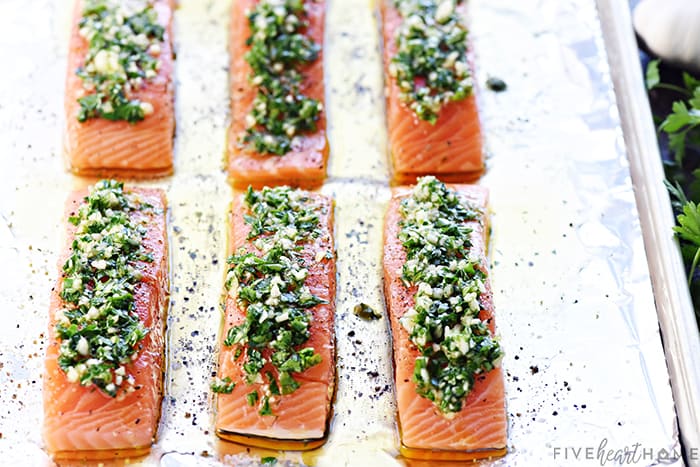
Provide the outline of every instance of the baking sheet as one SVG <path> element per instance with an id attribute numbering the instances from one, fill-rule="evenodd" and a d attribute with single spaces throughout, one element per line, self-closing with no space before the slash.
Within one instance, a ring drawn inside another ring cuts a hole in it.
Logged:
<path id="1" fill-rule="evenodd" d="M 664 184 L 665 176 L 658 147 L 656 131 L 637 56 L 637 48 L 630 14 L 626 5 L 610 0 L 598 0 L 603 29 L 611 62 L 616 63 L 612 75 L 615 87 L 625 91 L 619 93 L 619 102 L 635 190 L 640 211 L 655 297 L 679 421 L 681 436 L 688 464 L 700 466 L 700 366 L 697 359 L 700 354 L 700 337 L 694 308 L 687 287 L 685 267 L 672 229 L 675 223 L 668 192 Z"/>
<path id="2" fill-rule="evenodd" d="M 481 107 L 489 155 L 487 173 L 480 182 L 490 188 L 493 214 L 492 277 L 499 332 L 504 343 L 510 454 L 490 465 L 590 465 L 614 464 L 617 451 L 639 449 L 631 463 L 682 465 L 673 401 L 656 318 L 650 278 L 628 164 L 595 5 L 586 0 L 470 0 L 471 25 L 476 48 Z M 0 57 L 5 65 L 0 90 L 0 143 L 3 165 L 0 178 L 0 258 L 6 266 L 0 285 L 0 407 L 0 457 L 11 466 L 50 463 L 41 448 L 41 373 L 49 290 L 55 280 L 62 207 L 67 192 L 81 182 L 65 173 L 61 157 L 62 105 L 70 0 L 5 0 L 0 3 Z M 351 314 L 355 303 L 364 302 L 383 310 L 380 257 L 382 216 L 389 196 L 379 40 L 373 6 L 369 0 L 329 0 L 326 52 L 327 102 L 331 151 L 330 178 L 322 190 L 335 196 L 339 284 L 336 327 L 339 385 L 330 439 L 324 449 L 309 453 L 270 454 L 311 465 L 399 465 L 391 373 L 391 357 L 387 318 L 368 323 Z M 228 109 L 226 38 L 227 1 L 182 0 L 175 16 L 177 125 L 175 176 L 152 184 L 166 188 L 171 205 L 172 293 L 167 335 L 168 368 L 159 441 L 143 465 L 184 465 L 257 464 L 260 455 L 217 441 L 213 431 L 212 402 L 208 387 L 215 363 L 222 307 L 219 301 L 225 258 L 226 209 L 231 193 L 221 169 Z M 482 85 L 489 74 L 506 80 L 509 91 L 495 95 Z"/>

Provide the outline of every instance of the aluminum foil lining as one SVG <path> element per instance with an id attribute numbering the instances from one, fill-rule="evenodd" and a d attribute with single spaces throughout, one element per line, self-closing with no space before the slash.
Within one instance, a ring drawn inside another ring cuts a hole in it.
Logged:
<path id="1" fill-rule="evenodd" d="M 498 328 L 507 353 L 505 361 L 510 454 L 491 465 L 539 465 L 614 464 L 619 451 L 638 449 L 635 464 L 682 464 L 673 402 L 660 337 L 638 215 L 595 3 L 585 0 L 470 0 L 470 20 L 477 56 L 479 95 L 488 152 L 488 170 L 480 183 L 490 188 L 493 215 L 492 272 Z M 226 30 L 229 1 L 182 0 L 175 15 L 177 127 L 175 176 L 151 184 L 168 190 L 172 260 L 171 308 L 168 320 L 166 389 L 157 444 L 142 465 L 257 465 L 262 454 L 277 456 L 281 465 L 403 465 L 398 453 L 388 319 L 366 322 L 351 313 L 355 304 L 363 302 L 384 311 L 380 260 L 383 216 L 389 196 L 380 41 L 374 7 L 368 0 L 329 0 L 326 46 L 327 100 L 331 151 L 330 178 L 322 190 L 335 196 L 338 268 L 337 339 L 339 384 L 330 436 L 325 448 L 309 453 L 254 452 L 218 441 L 213 431 L 212 400 L 208 387 L 215 365 L 222 310 L 220 299 L 225 262 L 226 210 L 232 195 L 222 170 L 228 110 Z M 0 57 L 4 65 L 0 89 L 0 217 L 0 259 L 5 266 L 0 283 L 0 433 L 0 458 L 9 465 L 50 465 L 39 434 L 42 415 L 41 381 L 49 292 L 56 278 L 63 207 L 68 191 L 86 183 L 65 173 L 61 153 L 64 81 L 70 13 L 69 1 L 7 0 L 0 3 Z M 483 85 L 490 75 L 506 80 L 508 91 L 496 94 Z"/>

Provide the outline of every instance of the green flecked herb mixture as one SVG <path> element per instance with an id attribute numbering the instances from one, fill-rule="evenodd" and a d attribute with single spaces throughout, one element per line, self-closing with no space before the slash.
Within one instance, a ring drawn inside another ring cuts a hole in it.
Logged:
<path id="1" fill-rule="evenodd" d="M 472 93 L 473 84 L 467 56 L 467 30 L 461 20 L 457 7 L 463 0 L 391 0 L 403 19 L 396 36 L 397 52 L 389 65 L 389 74 L 396 79 L 400 90 L 400 99 L 408 105 L 420 119 L 436 124 L 441 107 L 450 102 L 462 100 Z"/>
<path id="2" fill-rule="evenodd" d="M 139 200 L 138 196 L 126 192 L 122 183 L 106 180 L 96 184 L 69 221 L 75 226 L 75 235 L 70 250 L 70 254 L 63 267 L 63 279 L 60 296 L 65 305 L 56 312 L 55 332 L 60 341 L 58 364 L 66 374 L 68 381 L 86 386 L 94 385 L 107 394 L 115 398 L 120 388 L 127 392 L 134 391 L 134 378 L 127 373 L 126 366 L 137 356 L 138 346 L 148 332 L 139 319 L 135 309 L 135 287 L 142 277 L 136 263 L 140 261 L 152 261 L 152 256 L 141 247 L 147 227 L 133 219 L 131 212 L 153 208 Z"/>
<path id="3" fill-rule="evenodd" d="M 211 388 L 214 393 L 227 394 L 232 393 L 236 385 L 235 383 L 230 380 L 232 379 L 228 376 L 224 378 L 215 378 L 211 384 Z"/>
<path id="4" fill-rule="evenodd" d="M 321 362 L 321 357 L 312 347 L 304 346 L 310 337 L 311 314 L 309 309 L 325 301 L 311 293 L 305 282 L 309 272 L 302 253 L 305 244 L 320 235 L 318 211 L 319 207 L 305 192 L 287 187 L 276 187 L 255 191 L 249 188 L 243 200 L 248 211 L 243 220 L 251 227 L 248 237 L 255 251 L 239 250 L 227 260 L 230 265 L 225 286 L 245 312 L 245 321 L 227 330 L 224 346 L 235 347 L 235 358 L 242 358 L 246 383 L 264 384 L 262 392 L 254 390 L 247 394 L 247 402 L 252 406 L 258 405 L 260 415 L 273 415 L 270 405 L 280 396 L 292 393 L 301 385 L 293 376 Z M 275 371 L 262 371 L 267 366 Z M 324 255 L 314 262 L 328 258 Z"/>
<path id="5" fill-rule="evenodd" d="M 76 72 L 82 81 L 83 95 L 78 99 L 80 110 L 77 118 L 81 123 L 93 118 L 102 118 L 110 120 L 125 120 L 134 124 L 154 112 L 153 104 L 130 97 L 133 93 L 157 76 L 160 65 L 159 57 L 161 53 L 165 30 L 158 22 L 153 0 L 84 0 L 82 16 L 79 22 L 79 33 L 90 44 L 84 64 Z"/>
<path id="6" fill-rule="evenodd" d="M 479 258 L 471 253 L 470 235 L 472 231 L 467 222 L 478 218 L 478 213 L 460 198 L 458 194 L 433 177 L 420 178 L 411 195 L 402 200 L 400 207 L 401 220 L 398 237 L 407 252 L 407 259 L 402 268 L 402 279 L 407 287 L 417 286 L 414 306 L 407 311 L 400 321 L 409 334 L 410 341 L 417 346 L 421 354 L 416 361 L 413 380 L 416 384 L 418 394 L 432 401 L 445 416 L 449 417 L 460 410 L 473 385 L 477 376 L 499 366 L 503 353 L 498 340 L 491 332 L 488 322 L 480 319 L 480 300 L 484 290 L 485 274 L 479 263 Z"/>
<path id="7" fill-rule="evenodd" d="M 252 34 L 245 43 L 251 48 L 244 57 L 252 69 L 251 84 L 258 88 L 252 110 L 245 118 L 246 131 L 241 137 L 242 144 L 258 153 L 282 156 L 292 150 L 295 139 L 302 133 L 315 131 L 323 107 L 321 102 L 302 94 L 301 89 L 304 78 L 300 70 L 318 59 L 320 48 L 306 33 L 308 23 L 303 0 L 262 0 L 247 14 Z"/>

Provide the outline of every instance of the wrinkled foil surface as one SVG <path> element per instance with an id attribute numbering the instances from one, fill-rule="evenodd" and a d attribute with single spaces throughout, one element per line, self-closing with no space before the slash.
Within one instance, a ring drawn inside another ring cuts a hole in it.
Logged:
<path id="1" fill-rule="evenodd" d="M 615 465 L 615 451 L 639 449 L 626 465 L 682 464 L 669 378 L 660 339 L 646 257 L 611 80 L 594 2 L 583 0 L 470 0 L 470 24 L 476 51 L 478 92 L 488 154 L 486 175 L 479 182 L 490 188 L 493 231 L 491 242 L 492 277 L 498 329 L 505 351 L 509 455 L 488 465 Z M 217 441 L 213 428 L 213 400 L 208 387 L 215 369 L 222 312 L 221 297 L 225 265 L 226 213 L 232 196 L 222 165 L 228 114 L 227 1 L 181 0 L 175 16 L 177 133 L 175 144 L 176 164 L 174 177 L 143 184 L 165 188 L 169 201 L 172 281 L 167 333 L 167 370 L 158 441 L 142 465 L 257 465 L 261 456 L 277 456 L 280 463 L 331 466 L 406 465 L 398 456 L 389 326 L 382 296 L 381 253 L 383 216 L 390 196 L 379 31 L 371 0 L 329 0 L 325 53 L 331 158 L 328 181 L 321 190 L 335 197 L 338 288 L 336 323 L 338 387 L 328 444 L 306 454 L 254 451 Z M 0 55 L 3 65 L 0 92 L 0 260 L 5 267 L 0 275 L 0 456 L 7 465 L 51 465 L 41 443 L 42 398 L 41 385 L 49 293 L 58 273 L 57 262 L 63 229 L 63 204 L 69 191 L 88 183 L 66 173 L 62 159 L 63 95 L 71 5 L 70 0 L 5 0 L 0 3 Z M 361 301 L 384 312 L 382 320 L 364 321 L 351 312 Z M 490 75 L 506 80 L 508 91 L 496 94 L 483 84 Z"/>

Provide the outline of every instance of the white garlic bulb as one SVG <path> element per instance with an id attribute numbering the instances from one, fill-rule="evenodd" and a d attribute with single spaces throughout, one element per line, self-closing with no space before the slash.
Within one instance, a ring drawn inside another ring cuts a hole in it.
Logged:
<path id="1" fill-rule="evenodd" d="M 634 10 L 633 18 L 635 29 L 653 53 L 668 62 L 678 64 L 685 67 L 700 70 L 700 0 L 642 0 Z"/>

